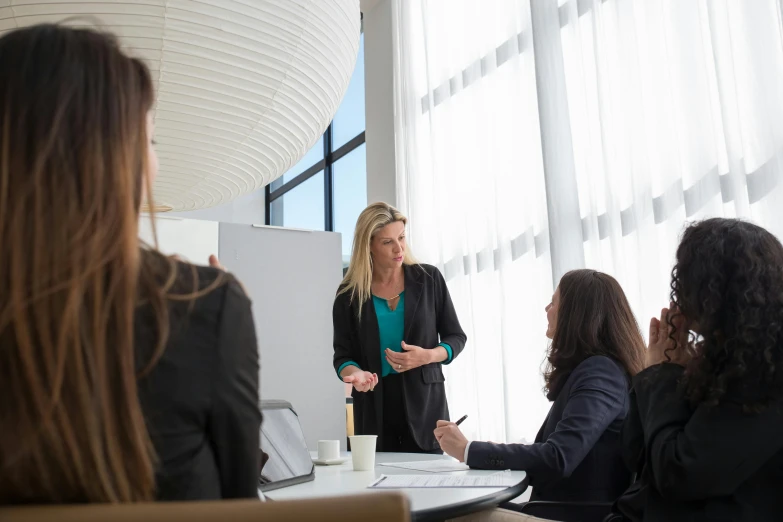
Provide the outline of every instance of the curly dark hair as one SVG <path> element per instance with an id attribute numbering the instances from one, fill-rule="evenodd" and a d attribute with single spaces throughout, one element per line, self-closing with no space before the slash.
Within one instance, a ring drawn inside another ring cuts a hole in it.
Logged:
<path id="1" fill-rule="evenodd" d="M 645 343 L 636 320 L 620 284 L 612 276 L 593 270 L 581 269 L 568 272 L 561 279 L 558 287 L 560 294 L 557 323 L 547 357 L 547 367 L 544 374 L 548 399 L 554 400 L 571 372 L 588 357 L 600 355 L 614 359 L 624 368 L 629 378 L 643 369 L 645 349 Z"/>
<path id="2" fill-rule="evenodd" d="M 783 395 L 783 254 L 783 246 L 770 232 L 756 225 L 736 219 L 712 218 L 690 225 L 685 231 L 677 251 L 671 282 L 671 300 L 690 323 L 690 350 L 693 354 L 681 383 L 688 398 L 694 406 L 700 404 L 716 405 L 726 399 L 744 406 L 745 411 L 758 411 Z"/>

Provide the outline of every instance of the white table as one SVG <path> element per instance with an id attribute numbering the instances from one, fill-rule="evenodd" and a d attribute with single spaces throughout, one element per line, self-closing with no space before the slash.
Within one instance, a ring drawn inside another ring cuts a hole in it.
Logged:
<path id="1" fill-rule="evenodd" d="M 371 490 L 367 488 L 379 475 L 412 474 L 428 474 L 424 472 L 381 466 L 382 463 L 440 459 L 449 458 L 439 455 L 396 453 L 376 453 L 376 467 L 375 471 L 359 472 L 353 471 L 349 453 L 343 453 L 343 457 L 348 457 L 348 461 L 342 465 L 328 466 L 315 466 L 315 480 L 263 493 L 266 497 L 275 500 L 305 499 L 378 492 L 390 490 Z M 524 492 L 528 484 L 528 480 L 525 471 L 511 471 L 515 485 L 507 488 L 445 488 L 403 489 L 410 502 L 412 515 L 417 522 L 439 520 L 460 516 L 491 508 L 518 496 Z M 462 475 L 482 475 L 494 473 L 493 471 L 471 470 L 451 473 Z"/>

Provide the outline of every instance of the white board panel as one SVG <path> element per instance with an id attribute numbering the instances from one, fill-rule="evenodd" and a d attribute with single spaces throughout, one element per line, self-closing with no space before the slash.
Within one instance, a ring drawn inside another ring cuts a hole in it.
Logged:
<path id="1" fill-rule="evenodd" d="M 264 400 L 279 399 L 289 401 L 299 414 L 309 449 L 315 450 L 319 439 L 338 439 L 345 450 L 346 429 L 344 389 L 332 366 L 332 305 L 337 288 L 342 278 L 341 239 L 338 233 L 304 231 L 237 224 L 219 223 L 219 249 L 221 261 L 245 286 L 252 300 L 261 361 L 261 396 Z"/>

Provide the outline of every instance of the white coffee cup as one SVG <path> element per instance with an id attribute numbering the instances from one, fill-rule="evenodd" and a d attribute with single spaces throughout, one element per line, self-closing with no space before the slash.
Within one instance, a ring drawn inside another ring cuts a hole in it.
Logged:
<path id="1" fill-rule="evenodd" d="M 351 452 L 353 464 L 354 471 L 371 471 L 375 469 L 375 456 L 377 440 L 377 435 L 358 435 L 356 436 L 350 436 Z"/>
<path id="2" fill-rule="evenodd" d="M 339 459 L 340 455 L 340 445 L 339 440 L 318 440 L 318 459 L 322 461 L 329 461 Z"/>

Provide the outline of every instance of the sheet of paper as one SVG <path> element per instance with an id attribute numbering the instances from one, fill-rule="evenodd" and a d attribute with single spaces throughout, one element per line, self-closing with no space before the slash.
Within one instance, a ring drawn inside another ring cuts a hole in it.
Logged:
<path id="1" fill-rule="evenodd" d="M 518 482 L 511 477 L 509 473 L 499 472 L 489 475 L 478 476 L 452 475 L 383 475 L 370 485 L 369 488 L 388 489 L 415 488 L 480 488 L 485 487 L 492 488 L 509 487 L 514 485 Z"/>
<path id="2" fill-rule="evenodd" d="M 405 469 L 419 471 L 436 473 L 462 471 L 466 471 L 470 469 L 466 464 L 454 460 L 442 459 L 432 460 L 410 462 L 394 463 L 383 463 L 382 466 Z"/>

